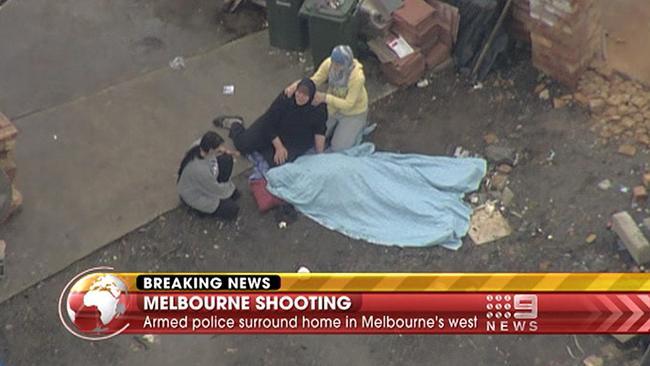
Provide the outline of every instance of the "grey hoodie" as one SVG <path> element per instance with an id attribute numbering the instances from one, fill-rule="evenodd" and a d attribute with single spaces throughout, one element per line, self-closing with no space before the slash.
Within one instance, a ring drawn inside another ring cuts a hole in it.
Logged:
<path id="1" fill-rule="evenodd" d="M 235 189 L 235 186 L 232 181 L 221 183 L 217 181 L 218 171 L 218 165 L 216 159 L 206 159 L 196 158 L 185 167 L 177 184 L 177 191 L 184 202 L 195 209 L 205 213 L 213 213 L 218 207 L 221 200 L 231 197 Z"/>

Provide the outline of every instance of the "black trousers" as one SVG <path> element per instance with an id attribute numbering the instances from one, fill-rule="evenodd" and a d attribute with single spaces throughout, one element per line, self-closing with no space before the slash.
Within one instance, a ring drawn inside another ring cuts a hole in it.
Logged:
<path id="1" fill-rule="evenodd" d="M 268 134 L 260 124 L 253 123 L 247 130 L 241 123 L 236 122 L 230 127 L 229 137 L 232 139 L 237 150 L 244 155 L 250 154 L 256 151 L 260 153 L 268 163 L 272 167 L 276 165 L 274 161 L 275 150 L 272 143 L 269 139 Z M 306 149 L 296 149 L 285 141 L 283 141 L 288 152 L 287 161 L 294 161 L 296 158 L 305 153 Z"/>
<path id="2" fill-rule="evenodd" d="M 217 157 L 217 160 L 219 172 L 217 179 L 218 182 L 223 183 L 228 182 L 230 179 L 232 174 L 234 163 L 234 158 L 230 155 L 224 154 Z"/>

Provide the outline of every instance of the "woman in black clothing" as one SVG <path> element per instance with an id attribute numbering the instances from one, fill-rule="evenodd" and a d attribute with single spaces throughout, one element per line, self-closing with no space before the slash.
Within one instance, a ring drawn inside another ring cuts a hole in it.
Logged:
<path id="1" fill-rule="evenodd" d="M 264 114 L 255 121 L 248 129 L 244 128 L 242 119 L 237 117 L 219 117 L 213 122 L 219 126 L 230 130 L 229 136 L 233 141 L 238 151 L 243 154 L 250 154 L 257 150 L 271 166 L 278 165 L 292 161 L 314 147 L 317 153 L 323 152 L 325 145 L 325 139 L 327 115 L 326 104 L 312 105 L 317 86 L 310 79 L 306 78 L 299 83 L 295 94 L 289 97 L 282 91 Z"/>

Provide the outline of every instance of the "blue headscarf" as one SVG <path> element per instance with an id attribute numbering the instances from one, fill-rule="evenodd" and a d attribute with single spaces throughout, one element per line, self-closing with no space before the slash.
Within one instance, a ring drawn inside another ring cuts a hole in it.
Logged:
<path id="1" fill-rule="evenodd" d="M 336 70 L 332 67 L 329 68 L 328 81 L 329 86 L 338 89 L 347 89 L 349 78 L 354 66 L 354 55 L 352 49 L 346 45 L 339 45 L 334 48 L 331 54 L 331 61 L 341 66 Z"/>

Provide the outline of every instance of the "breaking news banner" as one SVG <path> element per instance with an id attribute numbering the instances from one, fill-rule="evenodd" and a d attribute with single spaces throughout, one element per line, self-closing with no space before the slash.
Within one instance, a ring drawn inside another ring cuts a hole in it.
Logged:
<path id="1" fill-rule="evenodd" d="M 642 273 L 464 273 L 435 274 L 407 273 L 167 273 L 118 273 L 107 267 L 100 267 L 80 273 L 64 289 L 59 300 L 59 315 L 64 326 L 74 335 L 87 340 L 103 340 L 122 334 L 430 334 L 523 334 L 648 333 L 650 329 L 650 274 Z"/>

